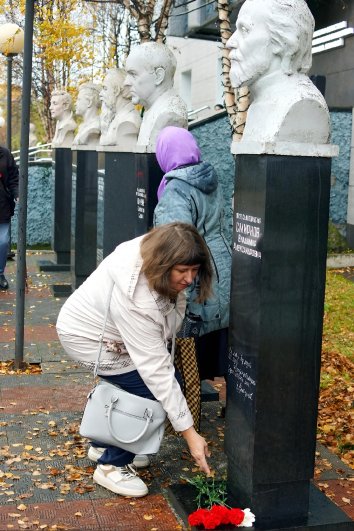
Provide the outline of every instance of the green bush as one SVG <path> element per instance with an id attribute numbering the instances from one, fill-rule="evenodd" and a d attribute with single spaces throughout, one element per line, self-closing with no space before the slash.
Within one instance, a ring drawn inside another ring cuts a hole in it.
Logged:
<path id="1" fill-rule="evenodd" d="M 345 252 L 350 252 L 347 242 L 340 232 L 330 219 L 328 230 L 328 241 L 327 248 L 328 254 L 333 254 Z"/>

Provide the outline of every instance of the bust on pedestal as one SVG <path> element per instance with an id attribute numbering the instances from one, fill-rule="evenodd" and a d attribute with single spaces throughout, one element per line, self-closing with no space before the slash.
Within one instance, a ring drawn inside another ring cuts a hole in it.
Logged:
<path id="1" fill-rule="evenodd" d="M 50 110 L 52 116 L 57 122 L 54 136 L 52 140 L 52 147 L 57 148 L 71 148 L 74 137 L 74 132 L 77 126 L 73 118 L 72 105 L 72 99 L 70 94 L 65 91 L 55 90 L 52 94 Z"/>
<path id="2" fill-rule="evenodd" d="M 108 255 L 120 243 L 145 233 L 152 225 L 152 214 L 157 201 L 156 192 L 162 176 L 154 154 L 148 151 L 146 144 L 142 148 L 137 145 L 137 139 L 141 137 L 141 131 L 144 127 L 145 115 L 142 126 L 140 115 L 133 105 L 139 102 L 135 97 L 131 98 L 131 85 L 129 80 L 131 73 L 126 75 L 125 71 L 118 69 L 113 69 L 108 72 L 104 81 L 101 93 L 102 104 L 101 127 L 101 137 L 99 151 L 104 151 L 104 176 L 99 176 L 99 190 L 103 189 L 102 200 L 99 193 L 98 212 L 98 246 L 97 255 L 99 260 Z M 135 79 L 140 93 L 149 95 L 148 102 L 152 93 L 159 97 L 160 91 L 156 91 L 155 76 L 145 75 L 145 65 L 143 72 L 139 71 Z M 163 67 L 157 76 L 163 80 Z M 158 111 L 164 111 L 163 100 Z M 117 230 L 112 230 L 113 225 Z"/>
<path id="3" fill-rule="evenodd" d="M 100 94 L 100 98 L 102 102 L 101 125 L 101 131 L 100 146 L 115 146 L 115 151 L 134 151 L 136 145 L 141 119 L 139 114 L 132 103 L 129 90 L 124 86 L 125 76 L 125 71 L 121 69 L 110 69 L 105 77 Z"/>
<path id="4" fill-rule="evenodd" d="M 101 86 L 93 83 L 85 83 L 80 86 L 75 110 L 77 115 L 82 117 L 83 121 L 79 126 L 78 131 L 73 141 L 73 147 L 84 146 L 90 149 L 95 149 L 99 141 L 100 135 L 100 119 L 99 115 L 100 101 L 99 95 Z"/>
<path id="5" fill-rule="evenodd" d="M 139 151 L 155 152 L 156 139 L 160 130 L 167 126 L 188 127 L 188 120 L 186 104 L 173 88 L 176 65 L 176 60 L 170 49 L 164 44 L 153 42 L 147 42 L 135 47 L 128 56 L 126 63 L 127 75 L 124 86 L 129 87 L 133 103 L 142 105 L 145 109 L 137 143 Z"/>
<path id="6" fill-rule="evenodd" d="M 68 92 L 61 90 L 55 90 L 52 94 L 50 109 L 52 117 L 57 121 L 56 125 L 55 134 L 52 140 L 53 153 L 54 175 L 53 213 L 54 213 L 52 236 L 52 244 L 57 256 L 57 265 L 50 262 L 41 261 L 40 268 L 43 271 L 63 270 L 70 270 L 71 225 L 72 187 L 72 155 L 71 148 L 74 137 L 74 132 L 76 128 L 76 124 L 73 118 L 72 107 L 72 98 Z"/>
<path id="7" fill-rule="evenodd" d="M 246 0 L 241 7 L 236 23 L 236 31 L 228 41 L 231 63 L 230 79 L 235 88 L 246 85 L 250 88 L 251 102 L 242 141 L 232 144 L 232 152 L 236 154 L 237 175 L 235 193 L 233 254 L 225 445 L 228 461 L 228 487 L 231 502 L 250 507 L 256 516 L 256 527 L 267 530 L 300 528 L 304 530 L 348 529 L 348 518 L 311 484 L 314 467 L 326 261 L 331 159 L 336 153 L 335 147 L 328 144 L 330 132 L 328 108 L 323 97 L 305 74 L 311 66 L 311 47 L 314 21 L 305 0 Z"/>
<path id="8" fill-rule="evenodd" d="M 100 94 L 101 86 L 90 82 L 80 84 L 75 113 L 83 118 L 73 142 L 72 195 L 73 211 L 71 232 L 72 236 L 71 243 L 71 258 L 72 280 L 73 287 L 77 288 L 92 272 L 96 267 L 97 226 L 98 164 L 98 154 L 96 149 L 99 142 L 101 129 L 99 112 L 100 106 Z"/>

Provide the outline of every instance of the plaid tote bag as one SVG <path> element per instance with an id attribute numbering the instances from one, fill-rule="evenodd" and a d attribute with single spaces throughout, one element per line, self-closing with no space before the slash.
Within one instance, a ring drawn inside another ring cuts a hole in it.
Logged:
<path id="1" fill-rule="evenodd" d="M 200 382 L 194 337 L 176 337 L 176 346 L 174 362 L 175 366 L 180 373 L 183 380 L 183 392 L 192 415 L 195 429 L 199 432 L 200 428 L 201 405 L 200 386 Z M 175 432 L 169 421 L 167 421 L 166 432 L 168 434 L 174 434 Z"/>

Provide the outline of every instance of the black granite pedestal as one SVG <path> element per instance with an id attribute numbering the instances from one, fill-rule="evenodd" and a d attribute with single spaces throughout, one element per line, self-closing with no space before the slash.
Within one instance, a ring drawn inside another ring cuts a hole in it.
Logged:
<path id="1" fill-rule="evenodd" d="M 353 529 L 353 522 L 312 484 L 314 468 L 325 279 L 331 160 L 326 158 L 244 154 L 237 156 L 237 172 L 235 198 L 229 360 L 228 366 L 225 447 L 228 463 L 228 504 L 233 507 L 250 508 L 256 517 L 254 528 L 270 531 L 337 531 Z M 195 509 L 195 494 L 189 485 L 172 485 L 169 489 L 171 499 L 180 515 L 185 518 Z"/>
<path id="2" fill-rule="evenodd" d="M 250 507 L 256 516 L 256 528 L 268 530 L 283 529 L 311 529 L 332 530 L 349 529 L 347 516 L 337 509 L 331 523 L 326 522 L 325 513 L 331 512 L 329 499 L 325 511 L 311 483 L 314 470 L 317 413 L 319 385 L 323 306 L 324 300 L 331 160 L 326 158 L 261 155 L 238 155 L 235 197 L 229 363 L 228 367 L 225 448 L 228 459 L 228 482 L 229 498 L 233 506 Z"/>
<path id="3" fill-rule="evenodd" d="M 72 153 L 70 148 L 55 148 L 53 165 L 54 171 L 53 215 L 52 234 L 52 241 L 53 249 L 56 254 L 56 262 L 44 260 L 38 262 L 41 271 L 70 271 L 71 226 L 71 205 L 72 183 Z"/>
<path id="4" fill-rule="evenodd" d="M 78 150 L 73 152 L 73 168 L 75 168 L 75 173 L 73 170 L 73 197 L 75 204 L 72 226 L 71 257 L 72 287 L 76 290 L 96 268 L 97 240 L 97 220 L 98 166 L 98 153 L 95 151 Z"/>
<path id="5" fill-rule="evenodd" d="M 153 214 L 157 201 L 157 189 L 163 175 L 154 153 L 139 153 L 105 152 L 104 172 L 101 171 L 99 179 L 98 226 L 97 257 L 98 261 L 110 254 L 118 244 L 146 233 L 153 223 Z"/>

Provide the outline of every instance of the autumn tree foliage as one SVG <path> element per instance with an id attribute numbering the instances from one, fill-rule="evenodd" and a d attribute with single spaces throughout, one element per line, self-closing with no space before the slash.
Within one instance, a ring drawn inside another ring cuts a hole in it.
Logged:
<path id="1" fill-rule="evenodd" d="M 34 36 L 33 75 L 33 89 L 35 100 L 40 101 L 39 111 L 46 128 L 48 139 L 53 137 L 53 123 L 49 110 L 51 95 L 54 88 L 65 88 L 70 91 L 74 89 L 81 74 L 92 67 L 94 59 L 90 27 L 82 22 L 86 18 L 85 7 L 77 0 L 37 0 L 35 13 Z"/>
<path id="2" fill-rule="evenodd" d="M 50 140 L 53 135 L 53 122 L 50 115 L 49 109 L 51 94 L 54 88 L 60 88 L 64 87 L 68 90 L 74 90 L 80 76 L 87 74 L 93 65 L 94 55 L 91 40 L 91 29 L 85 11 L 87 5 L 79 0 L 36 0 L 34 22 L 32 89 L 33 93 L 32 104 L 32 112 L 39 113 L 45 132 L 45 139 Z M 6 21 L 10 21 L 24 27 L 24 0 L 15 3 L 11 0 L 0 0 L 3 5 L 3 11 L 6 15 Z"/>

